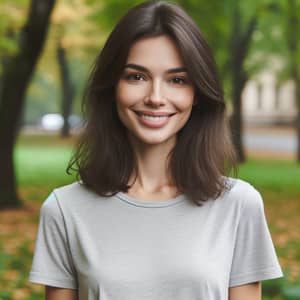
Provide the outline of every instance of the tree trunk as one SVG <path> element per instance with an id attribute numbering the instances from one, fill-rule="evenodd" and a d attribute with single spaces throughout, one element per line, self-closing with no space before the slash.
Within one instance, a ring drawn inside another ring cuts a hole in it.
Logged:
<path id="1" fill-rule="evenodd" d="M 61 43 L 58 43 L 57 50 L 57 56 L 60 74 L 61 85 L 62 93 L 62 114 L 64 122 L 61 132 L 61 137 L 65 138 L 70 136 L 70 125 L 69 118 L 71 114 L 72 110 L 72 106 L 74 97 L 74 87 L 72 83 L 66 52 L 64 48 L 62 47 Z"/>
<path id="2" fill-rule="evenodd" d="M 246 160 L 245 155 L 243 144 L 243 132 L 242 109 L 242 92 L 245 85 L 246 81 L 245 77 L 241 73 L 241 67 L 234 64 L 232 72 L 232 94 L 233 112 L 231 118 L 231 122 L 230 122 L 233 141 L 236 150 L 238 161 L 241 163 Z"/>
<path id="3" fill-rule="evenodd" d="M 238 6 L 236 6 L 233 13 L 233 24 L 230 43 L 231 63 L 231 75 L 232 95 L 233 111 L 230 122 L 233 141 L 236 150 L 238 161 L 241 163 L 246 160 L 243 144 L 243 138 L 242 103 L 242 93 L 245 85 L 248 79 L 247 75 L 244 69 L 244 64 L 250 45 L 253 33 L 256 26 L 257 20 L 255 16 L 250 20 L 244 32 L 241 29 L 241 17 Z"/>
<path id="4" fill-rule="evenodd" d="M 291 68 L 291 76 L 294 82 L 295 86 L 295 93 L 294 93 L 297 110 L 297 114 L 296 118 L 295 123 L 297 138 L 297 143 L 298 143 L 297 147 L 297 151 L 296 155 L 297 159 L 297 162 L 300 163 L 300 76 L 298 68 L 299 68 L 297 64 L 297 60 L 295 60 L 292 65 Z M 290 58 L 291 57 L 295 56 L 291 54 Z M 295 38 L 296 39 L 297 39 L 296 35 Z"/>
<path id="5" fill-rule="evenodd" d="M 46 36 L 48 28 L 50 15 L 54 6 L 55 0 L 32 0 L 27 21 L 21 32 L 19 43 L 19 52 L 13 57 L 11 57 L 6 67 L 3 71 L 2 86 L 0 97 L 0 166 L 0 207 L 13 206 L 19 206 L 21 202 L 17 194 L 15 173 L 13 159 L 13 150 L 16 139 L 18 127 L 25 100 L 25 93 L 32 76 L 35 66 L 42 49 Z"/>
<path id="6" fill-rule="evenodd" d="M 297 113 L 296 124 L 298 146 L 297 149 L 297 160 L 300 164 L 300 75 L 298 61 L 298 57 L 300 50 L 300 45 L 298 39 L 299 32 L 298 31 L 300 24 L 300 20 L 298 14 L 297 6 L 295 0 L 288 0 L 288 10 L 287 37 L 287 43 L 289 54 L 289 61 L 291 76 L 295 84 L 295 98 L 297 109 Z"/>
<path id="7" fill-rule="evenodd" d="M 298 82 L 296 82 L 296 94 L 297 112 L 296 126 L 297 130 L 297 139 L 298 143 L 297 150 L 297 160 L 300 165 L 300 81 L 298 77 Z"/>

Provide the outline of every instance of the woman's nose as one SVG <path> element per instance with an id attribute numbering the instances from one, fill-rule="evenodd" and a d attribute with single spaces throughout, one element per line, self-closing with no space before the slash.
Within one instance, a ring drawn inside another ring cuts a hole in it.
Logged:
<path id="1" fill-rule="evenodd" d="M 164 98 L 162 86 L 162 82 L 158 81 L 153 81 L 148 95 L 147 96 L 144 103 L 156 106 L 160 106 L 164 104 L 165 100 Z"/>

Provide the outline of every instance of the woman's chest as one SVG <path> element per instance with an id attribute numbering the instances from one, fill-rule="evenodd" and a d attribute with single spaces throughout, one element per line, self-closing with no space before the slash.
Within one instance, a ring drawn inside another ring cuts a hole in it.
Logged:
<path id="1" fill-rule="evenodd" d="M 198 289 L 202 285 L 217 290 L 225 286 L 229 279 L 231 261 L 234 245 L 234 226 L 225 219 L 221 222 L 215 214 L 203 214 L 195 212 L 176 212 L 166 215 L 161 212 L 157 213 L 143 213 L 133 215 L 127 212 L 116 216 L 103 216 L 99 219 L 85 218 L 77 221 L 77 226 L 73 229 L 71 243 L 72 252 L 79 279 L 89 285 L 100 286 L 107 289 L 124 290 L 129 295 L 131 289 L 137 289 L 137 286 L 144 287 L 144 290 L 151 290 L 162 285 L 172 287 L 179 287 L 183 285 L 189 289 Z"/>

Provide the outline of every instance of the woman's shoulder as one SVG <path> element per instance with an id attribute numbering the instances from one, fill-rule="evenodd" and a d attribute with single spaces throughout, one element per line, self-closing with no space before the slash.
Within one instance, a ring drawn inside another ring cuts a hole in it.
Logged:
<path id="1" fill-rule="evenodd" d="M 232 202 L 237 204 L 242 207 L 243 207 L 247 210 L 260 208 L 263 206 L 263 202 L 261 194 L 251 183 L 245 180 L 237 178 L 227 177 L 227 185 L 226 196 L 225 196 L 232 204 Z"/>
<path id="2" fill-rule="evenodd" d="M 228 187 L 228 190 L 232 192 L 233 191 L 236 193 L 255 193 L 259 191 L 254 187 L 252 183 L 243 179 L 230 177 L 225 177 L 226 186 Z"/>
<path id="3" fill-rule="evenodd" d="M 96 193 L 86 188 L 80 181 L 76 181 L 67 185 L 61 186 L 56 188 L 52 190 L 46 199 L 43 203 L 41 207 L 41 211 L 42 213 L 54 215 L 68 210 L 80 210 L 82 206 L 87 205 L 89 201 L 91 201 L 100 197 Z"/>
<path id="4" fill-rule="evenodd" d="M 56 187 L 53 191 L 54 192 L 58 192 L 62 191 L 66 192 L 64 191 L 72 192 L 80 190 L 84 187 L 81 181 L 75 181 L 69 184 L 64 185 Z"/>
<path id="5" fill-rule="evenodd" d="M 75 182 L 62 186 L 55 188 L 52 192 L 56 197 L 59 201 L 70 201 L 74 202 L 75 199 L 88 198 L 98 197 L 97 196 L 97 194 L 93 192 L 93 191 L 89 189 L 80 181 L 75 181 Z"/>

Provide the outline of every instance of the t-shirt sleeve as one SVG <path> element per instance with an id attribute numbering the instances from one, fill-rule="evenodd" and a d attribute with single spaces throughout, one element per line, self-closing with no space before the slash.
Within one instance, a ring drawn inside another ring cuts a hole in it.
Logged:
<path id="1" fill-rule="evenodd" d="M 29 282 L 63 288 L 77 289 L 76 272 L 73 263 L 68 242 L 64 219 L 58 202 L 54 193 L 51 194 L 43 204 L 40 211 L 40 217 L 36 242 L 32 265 L 32 266 L 29 276 Z"/>
<path id="2" fill-rule="evenodd" d="M 241 195 L 244 199 L 238 227 L 232 263 L 229 285 L 231 287 L 259 281 L 281 277 L 283 276 L 282 271 L 277 258 L 274 247 L 266 220 L 263 202 L 261 195 L 255 188 L 249 185 L 247 190 Z"/>

